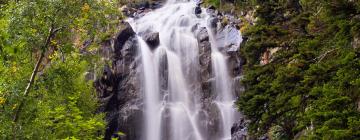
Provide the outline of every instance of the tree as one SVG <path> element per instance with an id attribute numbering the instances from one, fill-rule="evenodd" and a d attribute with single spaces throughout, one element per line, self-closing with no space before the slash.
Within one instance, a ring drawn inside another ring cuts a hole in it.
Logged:
<path id="1" fill-rule="evenodd" d="M 355 139 L 360 136 L 358 127 L 360 116 L 358 105 L 360 96 L 358 82 L 360 75 L 358 71 L 360 59 L 359 47 L 355 46 L 353 42 L 359 37 L 360 6 L 358 2 L 352 1 L 333 0 L 329 1 L 325 0 L 275 1 L 259 1 L 252 1 L 251 8 L 255 10 L 255 15 L 258 19 L 255 25 L 248 28 L 243 34 L 249 38 L 242 46 L 241 52 L 246 61 L 243 84 L 245 88 L 237 103 L 240 111 L 250 120 L 249 132 L 255 137 L 267 135 L 274 139 Z M 275 47 L 279 50 L 271 56 L 270 64 L 259 64 L 264 52 Z"/>
<path id="2" fill-rule="evenodd" d="M 67 64 L 68 59 L 75 59 L 71 56 L 79 53 L 79 49 L 85 49 L 81 42 L 89 40 L 95 44 L 102 40 L 103 37 L 113 33 L 121 16 L 114 5 L 113 1 L 93 0 L 78 1 L 58 0 L 28 0 L 22 1 L 9 0 L 0 3 L 1 8 L 0 31 L 0 59 L 2 64 L 0 71 L 4 77 L 0 80 L 0 96 L 2 109 L 1 110 L 1 123 L 5 127 L 0 131 L 3 137 L 9 138 L 9 133 L 15 139 L 31 138 L 28 133 L 23 131 L 26 127 L 30 127 L 31 122 L 28 118 L 41 118 L 38 109 L 44 106 L 36 103 L 43 102 L 47 89 L 43 91 L 44 96 L 40 95 L 35 96 L 39 89 L 33 90 L 39 87 L 40 80 L 39 73 L 43 76 L 47 75 L 47 70 L 62 63 Z M 84 92 L 91 93 L 90 86 L 82 89 L 63 91 L 65 96 L 73 92 Z M 95 97 L 77 97 L 70 102 L 74 106 L 78 107 L 78 100 Z M 80 77 L 82 73 L 67 73 L 68 75 L 72 74 L 73 78 Z M 74 112 L 85 112 L 81 108 L 80 110 L 75 109 Z M 62 104 L 57 101 L 51 104 L 54 105 Z M 29 112 L 29 107 L 34 109 L 33 112 Z M 12 128 L 6 127 L 11 124 Z M 74 64 L 74 68 L 79 67 Z M 62 83 L 68 81 L 58 81 Z M 52 118 L 42 118 L 48 120 Z M 71 100 L 65 98 L 63 100 Z M 86 109 L 90 111 L 94 109 Z M 12 130 L 11 134 L 8 130 Z M 74 85 L 74 82 L 69 83 Z M 99 122 L 99 119 L 94 120 Z M 46 89 L 50 87 L 44 87 Z"/>

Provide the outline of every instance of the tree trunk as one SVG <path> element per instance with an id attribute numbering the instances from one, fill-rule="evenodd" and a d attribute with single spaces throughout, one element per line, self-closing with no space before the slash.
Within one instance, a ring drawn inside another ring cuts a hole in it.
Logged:
<path id="1" fill-rule="evenodd" d="M 45 57 L 45 51 L 48 47 L 52 38 L 55 36 L 56 32 L 60 30 L 62 28 L 55 29 L 53 25 L 53 23 L 50 29 L 49 34 L 50 35 L 48 35 L 45 43 L 41 51 L 40 57 L 39 57 L 37 62 L 33 70 L 29 81 L 25 90 L 23 94 L 23 98 L 20 99 L 20 103 L 18 108 L 16 110 L 13 117 L 13 139 L 16 140 L 16 128 L 17 122 L 19 118 L 20 114 L 25 102 L 26 98 L 28 95 L 35 80 L 35 78 L 38 72 L 38 70 L 42 62 Z"/>
<path id="2" fill-rule="evenodd" d="M 34 82 L 36 76 L 41 63 L 44 57 L 44 53 L 41 53 L 41 54 L 33 70 L 32 74 L 25 90 L 23 94 L 24 96 L 25 99 L 30 91 L 31 87 Z M 13 122 L 17 122 L 18 118 L 19 115 L 21 110 L 24 103 L 24 99 L 22 99 L 20 104 L 15 113 L 13 118 Z"/>

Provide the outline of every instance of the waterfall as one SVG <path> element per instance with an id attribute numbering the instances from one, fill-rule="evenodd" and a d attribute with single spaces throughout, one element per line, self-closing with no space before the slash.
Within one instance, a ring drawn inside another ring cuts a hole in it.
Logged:
<path id="1" fill-rule="evenodd" d="M 235 120 L 237 113 L 233 105 L 235 100 L 233 82 L 227 63 L 228 58 L 227 54 L 218 49 L 222 47 L 217 41 L 216 35 L 209 23 L 211 15 L 205 12 L 207 9 L 202 9 L 202 13 L 198 15 L 193 14 L 196 6 L 196 2 L 181 2 L 172 0 L 168 2 L 161 8 L 148 13 L 142 17 L 134 19 L 129 19 L 128 21 L 137 34 L 137 39 L 139 43 L 139 54 L 141 58 L 140 70 L 138 74 L 141 78 L 141 89 L 144 99 L 144 115 L 145 121 L 144 126 L 145 130 L 143 140 L 209 140 L 216 139 L 227 140 L 231 139 L 230 129 Z M 205 99 L 201 86 L 201 82 L 199 57 L 199 41 L 194 32 L 194 27 L 204 27 L 208 30 L 209 41 L 211 45 L 211 60 L 210 68 L 211 74 L 207 81 L 211 81 L 211 92 L 212 96 Z M 160 43 L 156 48 L 151 48 L 142 37 L 148 32 L 158 32 Z M 209 100 L 211 106 L 205 105 L 205 100 Z M 219 115 L 210 115 L 209 110 L 213 112 Z"/>

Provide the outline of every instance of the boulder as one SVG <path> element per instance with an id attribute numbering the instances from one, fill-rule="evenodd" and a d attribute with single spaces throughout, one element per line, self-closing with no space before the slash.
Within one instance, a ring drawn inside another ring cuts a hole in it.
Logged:
<path id="1" fill-rule="evenodd" d="M 240 44 L 242 41 L 243 40 L 239 30 L 234 26 L 232 25 L 226 25 L 226 26 L 221 28 L 217 30 L 216 34 L 217 46 L 220 47 L 219 49 L 224 51 L 229 54 L 234 53 L 239 53 L 240 45 Z"/>
<path id="2" fill-rule="evenodd" d="M 208 22 L 208 24 L 212 29 L 216 29 L 217 28 L 217 24 L 219 21 L 220 20 L 216 17 L 211 17 Z"/>
<path id="3" fill-rule="evenodd" d="M 123 27 L 117 35 L 114 43 L 114 50 L 116 55 L 121 55 L 120 51 L 121 51 L 122 48 L 125 43 L 129 38 L 134 36 L 135 34 L 134 30 L 132 28 L 128 22 L 124 22 L 126 23 L 123 23 Z"/>
<path id="4" fill-rule="evenodd" d="M 196 38 L 197 38 L 199 42 L 208 41 L 209 41 L 209 35 L 207 29 L 205 27 L 201 27 L 201 28 L 197 30 L 196 34 Z"/>
<path id="5" fill-rule="evenodd" d="M 201 14 L 202 10 L 201 12 L 201 7 L 200 6 L 196 6 L 195 9 L 195 14 L 197 15 Z"/>
<path id="6" fill-rule="evenodd" d="M 150 49 L 154 50 L 153 49 L 157 48 L 160 43 L 159 34 L 159 32 L 148 32 L 150 33 L 145 33 L 143 36 L 143 38 L 150 48 Z"/>
<path id="7" fill-rule="evenodd" d="M 210 5 L 206 10 L 207 13 L 213 16 L 217 16 L 219 12 L 218 12 L 214 6 Z"/>

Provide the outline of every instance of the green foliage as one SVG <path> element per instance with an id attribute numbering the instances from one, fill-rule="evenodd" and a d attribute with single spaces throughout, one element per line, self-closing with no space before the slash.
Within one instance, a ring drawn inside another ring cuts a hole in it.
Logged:
<path id="1" fill-rule="evenodd" d="M 119 19 L 123 17 L 118 12 L 117 5 L 114 1 L 92 0 L 79 1 L 57 0 L 27 0 L 21 1 L 9 0 L 0 2 L 0 76 L 0 127 L 0 139 L 100 139 L 105 126 L 103 118 L 103 114 L 96 114 L 95 111 L 98 105 L 92 82 L 84 79 L 84 73 L 90 70 L 95 71 L 93 67 L 99 60 L 99 56 L 94 56 L 90 57 L 80 53 L 80 49 L 84 49 L 82 43 L 86 40 L 90 40 L 93 48 L 98 48 L 100 42 L 109 39 L 109 34 L 114 34 L 118 25 Z M 42 52 L 45 56 L 41 62 L 35 78 L 35 82 L 30 88 L 30 92 L 26 98 L 23 94 L 28 83 L 36 62 Z M 25 103 L 23 107 L 20 111 L 20 115 L 18 121 L 14 123 L 13 118 L 21 102 Z"/>
<path id="2" fill-rule="evenodd" d="M 85 81 L 83 74 L 88 67 L 87 61 L 81 60 L 80 56 L 72 55 L 67 58 L 65 62 L 61 62 L 53 63 L 51 67 L 45 70 L 43 75 L 40 76 L 30 96 L 27 101 L 20 123 L 17 127 L 18 138 L 23 139 L 64 139 L 72 137 L 72 138 L 85 139 L 94 139 L 100 137 L 104 128 L 104 123 L 102 119 L 103 115 L 101 114 L 96 115 L 94 114 L 97 104 L 95 93 L 90 82 Z M 10 89 L 14 89 L 13 93 L 1 94 L 1 97 L 6 100 L 1 111 L 5 113 L 0 116 L 2 121 L 2 126 L 0 130 L 0 135 L 2 138 L 9 139 L 12 133 L 12 122 L 11 118 L 12 112 L 19 100 L 14 94 L 19 90 L 16 84 L 6 82 L 9 81 L 13 81 L 18 82 L 17 75 L 21 75 L 21 73 L 14 73 L 8 72 L 3 75 L 12 75 L 0 83 L 10 87 L 1 88 L 1 93 L 11 92 Z"/>
<path id="3" fill-rule="evenodd" d="M 216 7 L 220 7 L 221 0 L 210 0 L 206 1 L 207 3 L 208 4 L 212 5 Z"/>
<path id="4" fill-rule="evenodd" d="M 240 110 L 250 121 L 250 133 L 255 137 L 267 134 L 273 139 L 292 139 L 296 138 L 305 139 L 355 139 L 360 137 L 360 130 L 358 126 L 360 118 L 359 104 L 360 54 L 359 46 L 354 46 L 353 41 L 359 37 L 359 22 L 360 8 L 358 2 L 336 0 L 332 1 L 320 0 L 295 0 L 285 1 L 278 0 L 274 1 L 242 1 L 249 7 L 256 10 L 255 15 L 258 19 L 255 25 L 247 28 L 243 34 L 249 38 L 242 46 L 241 52 L 246 61 L 243 84 L 246 90 L 237 101 Z M 263 52 L 276 47 L 280 50 L 273 55 L 270 63 L 263 65 L 259 63 Z"/>

